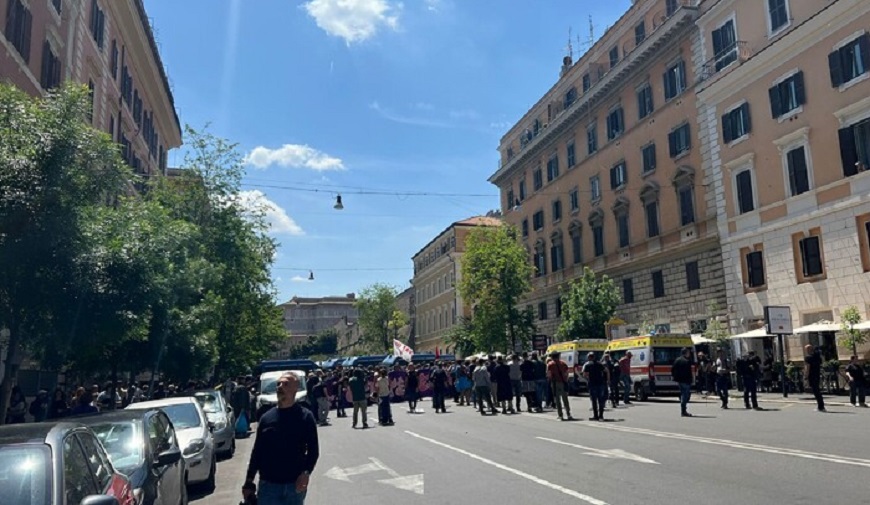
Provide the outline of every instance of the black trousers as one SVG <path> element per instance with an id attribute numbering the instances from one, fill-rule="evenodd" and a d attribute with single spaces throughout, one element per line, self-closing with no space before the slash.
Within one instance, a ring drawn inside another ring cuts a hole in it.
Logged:
<path id="1" fill-rule="evenodd" d="M 825 410 L 824 400 L 821 393 L 820 379 L 809 379 L 809 384 L 812 392 L 817 402 L 817 408 L 820 410 Z"/>

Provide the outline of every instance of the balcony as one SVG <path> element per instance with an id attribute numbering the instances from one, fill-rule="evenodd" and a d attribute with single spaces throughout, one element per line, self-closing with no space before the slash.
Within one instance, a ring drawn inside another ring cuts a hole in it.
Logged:
<path id="1" fill-rule="evenodd" d="M 700 81 L 706 81 L 719 73 L 731 68 L 733 63 L 741 64 L 751 57 L 751 53 L 747 41 L 736 41 L 733 45 L 727 48 L 706 62 L 702 67 Z"/>
<path id="2" fill-rule="evenodd" d="M 540 128 L 536 134 L 520 133 L 519 144 L 508 147 L 509 153 L 504 163 L 500 163 L 497 172 L 489 178 L 492 182 L 529 158 L 537 148 L 572 125 L 575 120 L 595 103 L 623 85 L 626 78 L 648 63 L 661 49 L 691 28 L 698 16 L 697 0 L 678 0 L 676 9 L 669 16 L 664 9 L 653 16 L 652 30 L 640 42 L 630 41 L 624 45 L 622 59 L 606 72 L 603 65 L 593 62 L 589 64 L 589 76 L 592 81 L 588 90 L 564 107 L 557 110 L 551 120 Z"/>

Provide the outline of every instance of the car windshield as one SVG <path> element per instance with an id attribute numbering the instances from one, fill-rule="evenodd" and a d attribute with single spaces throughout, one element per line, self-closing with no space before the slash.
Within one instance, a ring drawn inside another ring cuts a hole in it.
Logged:
<path id="1" fill-rule="evenodd" d="M 201 426 L 202 422 L 200 417 L 194 404 L 188 403 L 184 404 L 179 404 L 163 406 L 161 408 L 168 416 L 176 430 L 180 430 L 197 427 Z"/>
<path id="2" fill-rule="evenodd" d="M 33 446 L 11 445 L 9 446 L 0 446 L 0 504 L 33 505 L 49 505 L 51 501 L 50 490 L 51 484 L 50 449 L 46 446 Z"/>
<path id="3" fill-rule="evenodd" d="M 260 394 L 276 394 L 277 390 L 277 381 L 278 377 L 276 375 L 275 377 L 261 378 L 260 387 Z M 299 391 L 304 391 L 306 387 L 306 378 L 296 375 L 299 380 Z"/>
<path id="4" fill-rule="evenodd" d="M 114 465 L 123 473 L 127 474 L 141 464 L 144 458 L 143 439 L 137 424 L 131 421 L 120 422 L 95 425 L 91 427 L 107 451 Z"/>
<path id="5" fill-rule="evenodd" d="M 201 393 L 196 393 L 195 396 L 200 405 L 206 413 L 217 413 L 221 412 L 221 405 L 218 397 L 218 393 L 205 392 Z"/>

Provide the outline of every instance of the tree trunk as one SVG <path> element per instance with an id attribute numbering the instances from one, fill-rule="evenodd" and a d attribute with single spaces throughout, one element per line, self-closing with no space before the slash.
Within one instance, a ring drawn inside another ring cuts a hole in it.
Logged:
<path id="1" fill-rule="evenodd" d="M 19 348 L 19 343 L 18 328 L 11 324 L 9 329 L 10 336 L 5 363 L 5 370 L 3 379 L 0 385 L 0 426 L 6 423 L 6 415 L 9 405 L 12 387 L 17 381 L 17 376 L 19 365 L 15 364 Z"/>

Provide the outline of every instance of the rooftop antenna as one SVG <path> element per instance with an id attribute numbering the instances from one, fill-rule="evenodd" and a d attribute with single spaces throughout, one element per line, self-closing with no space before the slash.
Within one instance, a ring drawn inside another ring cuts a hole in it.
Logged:
<path id="1" fill-rule="evenodd" d="M 573 54 L 572 37 L 572 29 L 569 25 L 568 32 L 568 41 L 566 51 L 567 49 L 567 56 L 571 57 L 573 60 L 574 52 Z"/>
<path id="2" fill-rule="evenodd" d="M 593 20 L 591 14 L 588 16 L 589 24 L 589 38 L 588 43 L 590 47 L 593 45 L 595 39 L 594 38 L 594 29 Z"/>

